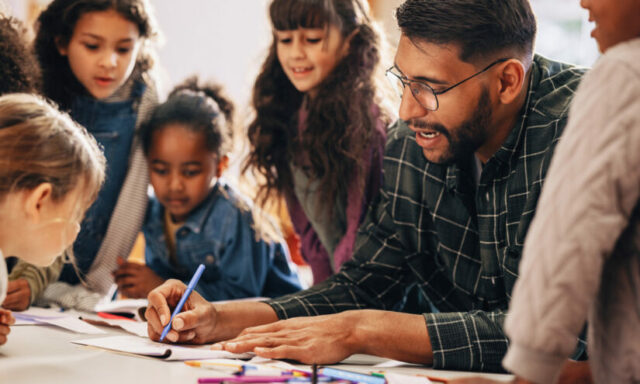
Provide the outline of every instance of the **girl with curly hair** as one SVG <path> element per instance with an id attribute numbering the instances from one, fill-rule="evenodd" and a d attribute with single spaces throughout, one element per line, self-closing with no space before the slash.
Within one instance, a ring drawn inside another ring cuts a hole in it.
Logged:
<path id="1" fill-rule="evenodd" d="M 336 272 L 351 256 L 357 229 L 367 207 L 376 194 L 380 184 L 382 156 L 388 115 L 381 106 L 379 89 L 376 82 L 380 61 L 379 37 L 367 13 L 366 3 L 358 0 L 273 0 L 269 9 L 273 32 L 273 42 L 255 83 L 252 100 L 255 116 L 248 130 L 251 149 L 244 170 L 252 169 L 264 178 L 264 182 L 258 193 L 263 205 L 274 193 L 284 196 L 294 227 L 301 240 L 302 255 L 311 267 L 315 284 Z"/>
<path id="2" fill-rule="evenodd" d="M 69 265 L 64 266 L 57 283 L 49 285 L 44 293 L 45 299 L 66 307 L 91 309 L 102 294 L 106 293 L 113 283 L 111 272 L 117 267 L 117 257 L 129 254 L 143 222 L 147 201 L 148 174 L 142 149 L 135 137 L 136 129 L 147 114 L 157 103 L 157 91 L 150 72 L 153 62 L 149 41 L 157 34 L 150 6 L 146 0 L 53 0 L 36 21 L 35 51 L 42 70 L 44 95 L 52 99 L 76 121 L 85 126 L 103 148 L 107 161 L 106 181 L 96 201 L 86 214 L 73 250 L 81 276 Z M 18 266 L 18 275 L 37 276 L 32 268 Z M 47 282 L 37 284 L 37 290 L 43 289 Z M 78 284 L 84 277 L 86 284 Z M 32 292 L 32 297 L 37 297 L 38 292 Z M 55 274 L 47 274 L 53 279 Z"/>

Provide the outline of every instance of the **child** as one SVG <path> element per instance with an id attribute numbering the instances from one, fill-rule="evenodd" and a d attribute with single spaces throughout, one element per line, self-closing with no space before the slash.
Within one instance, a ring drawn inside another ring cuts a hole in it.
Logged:
<path id="1" fill-rule="evenodd" d="M 36 60 L 28 46 L 28 42 L 26 36 L 26 31 L 21 23 L 17 19 L 3 15 L 0 11 L 0 95 L 17 92 L 34 93 L 39 91 L 40 79 L 40 69 Z"/>
<path id="2" fill-rule="evenodd" d="M 273 28 L 273 42 L 254 86 L 253 103 L 256 115 L 248 130 L 251 149 L 245 168 L 259 172 L 266 180 L 259 192 L 263 205 L 274 192 L 284 195 L 294 227 L 300 236 L 302 254 L 311 267 L 315 284 L 335 273 L 351 256 L 357 229 L 368 205 L 377 193 L 381 178 L 382 156 L 388 119 L 376 98 L 378 91 L 374 78 L 379 68 L 378 36 L 366 14 L 365 3 L 359 0 L 274 0 L 270 6 L 270 16 Z"/>
<path id="3" fill-rule="evenodd" d="M 88 211 L 74 247 L 78 268 L 92 291 L 98 292 L 92 294 L 78 284 L 79 278 L 71 267 L 66 265 L 60 276 L 60 282 L 48 287 L 44 299 L 52 300 L 65 307 L 91 309 L 100 296 L 96 293 L 105 293 L 113 282 L 111 272 L 117 267 L 116 260 L 119 255 L 128 255 L 143 221 L 147 201 L 146 190 L 149 182 L 142 149 L 134 138 L 136 129 L 142 119 L 156 103 L 156 90 L 149 74 L 152 63 L 147 42 L 156 34 L 149 6 L 145 0 L 54 0 L 38 18 L 35 49 L 42 68 L 44 94 L 69 111 L 73 119 L 86 127 L 102 146 L 107 160 L 106 182 L 95 203 Z"/>
<path id="4" fill-rule="evenodd" d="M 37 266 L 47 266 L 68 247 L 72 244 L 78 233 L 80 221 L 85 211 L 94 200 L 104 179 L 105 160 L 94 139 L 68 117 L 40 98 L 26 94 L 8 94 L 0 98 L 0 256 L 16 255 Z M 10 311 L 0 308 L 0 344 L 5 344 L 10 325 L 14 322 Z M 0 263 L 0 303 L 6 296 L 7 276 L 4 259 Z"/>
<path id="5" fill-rule="evenodd" d="M 20 21 L 12 17 L 3 15 L 0 11 L 0 95 L 19 92 L 30 93 L 39 92 L 40 82 L 40 71 L 38 63 L 29 47 L 26 30 Z M 12 281 L 11 276 L 7 291 L 7 295 L 4 302 L 0 302 L 5 309 L 22 310 L 27 308 L 31 300 L 31 291 L 28 281 L 23 278 Z M 15 263 L 14 257 L 7 260 L 11 265 Z M 57 264 L 62 262 L 56 259 Z"/>
<path id="6" fill-rule="evenodd" d="M 156 197 L 151 200 L 144 227 L 146 246 L 145 252 L 146 266 L 123 262 L 115 275 L 120 291 L 129 297 L 146 297 L 150 291 L 171 277 L 188 282 L 199 263 L 205 264 L 206 269 L 195 290 L 209 301 L 225 300 L 259 296 L 274 297 L 301 290 L 297 275 L 290 268 L 285 248 L 280 244 L 256 239 L 249 205 L 236 191 L 219 179 L 228 162 L 227 154 L 231 143 L 233 104 L 220 94 L 220 87 L 199 87 L 196 79 L 192 78 L 172 91 L 167 101 L 156 108 L 141 129 L 142 144 L 148 159 L 150 178 Z"/>
<path id="7" fill-rule="evenodd" d="M 640 204 L 640 73 L 640 1 L 581 0 L 581 5 L 587 9 L 596 26 L 592 33 L 603 55 L 580 84 L 571 107 L 568 124 L 555 152 L 531 229 L 525 243 L 524 254 L 505 326 L 511 345 L 502 365 L 519 376 L 515 382 L 553 383 L 558 380 L 563 364 L 575 346 L 577 337 L 588 318 L 588 341 L 589 363 L 595 383 L 640 383 Z M 569 382 L 567 372 L 563 372 L 562 382 Z"/>

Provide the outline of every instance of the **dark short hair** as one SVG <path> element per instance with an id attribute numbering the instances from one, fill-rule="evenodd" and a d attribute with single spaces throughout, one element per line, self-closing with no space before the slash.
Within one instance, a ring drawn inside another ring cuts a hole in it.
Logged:
<path id="1" fill-rule="evenodd" d="M 411 39 L 423 40 L 437 44 L 457 44 L 461 47 L 460 60 L 471 62 L 477 59 L 491 56 L 506 49 L 510 49 L 524 56 L 531 56 L 536 32 L 536 20 L 528 0 L 408 0 L 396 10 L 397 23 L 403 34 Z"/>
<path id="2" fill-rule="evenodd" d="M 153 134 L 170 124 L 182 124 L 191 131 L 203 134 L 207 150 L 219 156 L 224 156 L 231 150 L 233 135 L 233 122 L 234 106 L 232 102 L 225 94 L 221 86 L 214 83 L 201 83 L 196 76 L 192 76 L 173 89 L 165 102 L 156 106 L 146 121 L 141 125 L 139 133 L 145 154 L 148 155 L 151 148 Z"/>

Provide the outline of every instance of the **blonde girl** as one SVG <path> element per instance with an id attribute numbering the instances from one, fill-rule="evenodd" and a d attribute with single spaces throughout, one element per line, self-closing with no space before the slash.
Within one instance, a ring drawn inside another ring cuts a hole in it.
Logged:
<path id="1" fill-rule="evenodd" d="M 72 244 L 78 233 L 85 210 L 93 203 L 104 180 L 105 160 L 95 140 L 82 128 L 73 122 L 70 118 L 39 97 L 26 94 L 8 94 L 0 98 L 0 255 L 18 257 L 37 266 L 46 266 Z M 4 344 L 13 318 L 9 310 L 0 309 L 0 344 Z M 0 303 L 6 294 L 7 276 L 4 260 L 0 264 Z"/>

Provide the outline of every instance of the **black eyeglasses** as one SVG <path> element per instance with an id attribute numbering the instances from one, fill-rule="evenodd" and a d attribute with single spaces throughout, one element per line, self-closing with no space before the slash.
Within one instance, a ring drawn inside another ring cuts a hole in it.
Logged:
<path id="1" fill-rule="evenodd" d="M 390 68 L 386 71 L 386 76 L 397 93 L 400 98 L 403 96 L 405 87 L 408 86 L 415 100 L 424 108 L 430 111 L 435 111 L 439 109 L 439 104 L 437 96 L 445 93 L 473 78 L 485 72 L 495 65 L 510 60 L 507 58 L 502 58 L 493 62 L 480 71 L 449 87 L 440 91 L 435 91 L 431 86 L 420 80 L 412 80 L 399 73 L 393 72 L 396 70 L 395 66 Z"/>

